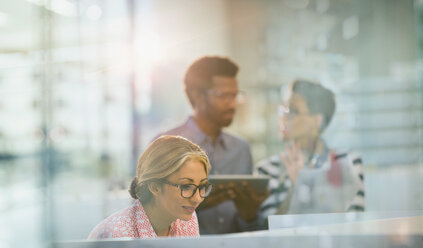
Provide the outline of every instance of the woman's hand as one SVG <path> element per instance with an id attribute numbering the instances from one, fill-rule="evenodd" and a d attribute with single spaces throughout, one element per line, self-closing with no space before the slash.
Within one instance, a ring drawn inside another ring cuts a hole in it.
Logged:
<path id="1" fill-rule="evenodd" d="M 294 143 L 296 142 L 291 142 L 290 144 L 286 146 L 286 148 L 284 152 L 282 152 L 281 157 L 282 161 L 293 184 L 295 184 L 297 179 L 298 173 L 304 168 L 305 160 L 303 155 L 297 144 Z"/>

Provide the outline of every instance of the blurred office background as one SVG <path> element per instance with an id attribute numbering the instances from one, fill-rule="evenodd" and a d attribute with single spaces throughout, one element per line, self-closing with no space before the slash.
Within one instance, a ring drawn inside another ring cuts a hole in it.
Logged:
<path id="1" fill-rule="evenodd" d="M 277 107 L 281 102 L 290 82 L 297 77 L 317 80 L 337 93 L 338 105 L 336 115 L 325 135 L 329 146 L 356 151 L 361 154 L 365 165 L 367 211 L 378 211 L 423 209 L 423 38 L 423 0 L 417 0 L 221 0 L 205 1 L 183 0 L 0 0 L 0 247 L 48 247 L 51 241 L 86 238 L 91 229 L 102 219 L 130 202 L 126 189 L 132 177 L 137 158 L 156 134 L 184 121 L 191 110 L 184 94 L 182 80 L 185 69 L 194 59 L 207 54 L 230 56 L 240 65 L 239 85 L 247 94 L 246 102 L 240 106 L 235 121 L 228 131 L 244 137 L 251 143 L 255 162 L 281 150 L 281 143 L 277 134 Z"/>

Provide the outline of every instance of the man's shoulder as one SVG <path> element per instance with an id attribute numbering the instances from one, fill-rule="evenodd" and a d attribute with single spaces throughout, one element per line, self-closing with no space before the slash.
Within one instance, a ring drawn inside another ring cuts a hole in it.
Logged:
<path id="1" fill-rule="evenodd" d="M 249 147 L 249 143 L 247 140 L 240 137 L 236 135 L 225 132 L 222 132 L 224 139 L 228 144 L 230 146 L 242 146 Z"/>
<path id="2" fill-rule="evenodd" d="M 161 136 L 166 135 L 177 135 L 182 136 L 186 138 L 189 138 L 190 133 L 189 129 L 186 124 L 187 123 L 182 123 L 184 124 L 179 125 L 161 133 L 160 133 L 153 138 L 153 141 Z"/>
<path id="3" fill-rule="evenodd" d="M 177 126 L 166 131 L 160 134 L 161 135 L 181 135 L 189 132 L 189 128 L 184 124 Z"/>

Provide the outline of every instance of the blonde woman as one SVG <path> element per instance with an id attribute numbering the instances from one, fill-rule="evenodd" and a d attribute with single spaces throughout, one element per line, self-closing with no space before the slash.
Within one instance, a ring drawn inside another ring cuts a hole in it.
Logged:
<path id="1" fill-rule="evenodd" d="M 207 155 L 195 144 L 182 137 L 181 136 L 160 136 L 147 148 L 138 161 L 136 175 L 131 184 L 129 191 L 130 195 L 135 199 L 134 203 L 129 207 L 113 214 L 97 225 L 89 235 L 89 239 L 116 238 L 128 237 L 133 238 L 154 238 L 160 236 L 177 236 L 194 237 L 199 236 L 198 222 L 195 210 L 204 199 L 211 191 L 212 185 L 208 183 L 208 176 L 210 165 Z"/>

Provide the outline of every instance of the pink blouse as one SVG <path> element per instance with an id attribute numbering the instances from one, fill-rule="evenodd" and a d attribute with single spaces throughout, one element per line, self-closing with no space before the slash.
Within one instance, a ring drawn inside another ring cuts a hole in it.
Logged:
<path id="1" fill-rule="evenodd" d="M 130 207 L 121 210 L 113 214 L 98 224 L 90 233 L 88 239 L 122 238 L 124 237 L 135 238 L 153 238 L 158 237 L 154 230 L 142 205 L 137 199 Z M 185 221 L 178 219 L 172 223 L 169 232 L 169 236 L 177 237 L 181 236 L 188 237 L 199 237 L 199 230 L 197 217 L 195 211 L 192 216 L 191 220 Z"/>

